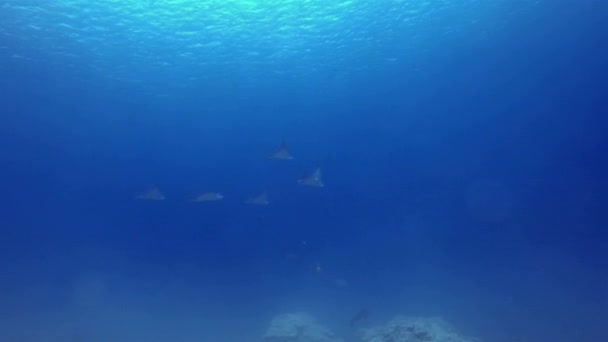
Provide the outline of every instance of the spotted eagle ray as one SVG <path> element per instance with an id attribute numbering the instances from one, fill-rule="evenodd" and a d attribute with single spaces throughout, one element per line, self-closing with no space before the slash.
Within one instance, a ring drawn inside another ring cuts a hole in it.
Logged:
<path id="1" fill-rule="evenodd" d="M 136 196 L 137 199 L 146 200 L 165 200 L 165 197 L 158 187 L 155 186 L 147 191 L 140 194 Z"/>
<path id="2" fill-rule="evenodd" d="M 371 315 L 370 311 L 366 308 L 362 308 L 353 316 L 349 322 L 349 326 L 354 329 L 356 325 L 362 321 L 366 320 Z"/>
<path id="3" fill-rule="evenodd" d="M 192 200 L 195 202 L 203 202 L 218 201 L 223 199 L 224 195 L 220 193 L 216 192 L 204 192 Z"/>
<path id="4" fill-rule="evenodd" d="M 316 187 L 324 187 L 324 184 L 321 178 L 321 172 L 320 168 L 316 168 L 312 174 L 304 176 L 298 180 L 298 183 L 302 185 Z"/>
<path id="5" fill-rule="evenodd" d="M 245 202 L 249 204 L 260 205 L 267 205 L 269 204 L 268 197 L 266 192 L 263 192 L 257 196 L 250 198 Z"/>
<path id="6" fill-rule="evenodd" d="M 290 160 L 294 159 L 290 154 L 287 148 L 285 141 L 282 141 L 281 144 L 277 150 L 271 155 L 267 157 L 267 159 L 286 160 Z"/>

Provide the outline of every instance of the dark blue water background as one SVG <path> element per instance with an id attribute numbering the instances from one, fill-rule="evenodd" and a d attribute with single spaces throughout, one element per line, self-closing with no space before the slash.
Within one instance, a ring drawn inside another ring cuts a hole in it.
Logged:
<path id="1" fill-rule="evenodd" d="M 273 314 L 307 311 L 344 336 L 349 318 L 363 306 L 373 312 L 367 325 L 381 324 L 395 315 L 442 316 L 462 332 L 489 341 L 605 341 L 608 312 L 607 192 L 608 108 L 606 99 L 608 60 L 607 7 L 600 1 L 471 1 L 267 1 L 104 1 L 6 1 L 0 6 L 0 340 L 28 336 L 33 341 L 66 341 L 83 335 L 86 341 L 258 341 Z M 297 185 L 297 178 L 320 166 L 326 186 L 320 189 Z M 285 139 L 295 159 L 289 162 L 264 159 Z M 192 203 L 192 197 L 203 191 L 221 191 L 226 199 L 216 203 Z M 165 193 L 165 201 L 140 201 L 135 196 L 155 184 Z M 245 198 L 267 190 L 271 205 L 260 207 L 245 204 Z"/>

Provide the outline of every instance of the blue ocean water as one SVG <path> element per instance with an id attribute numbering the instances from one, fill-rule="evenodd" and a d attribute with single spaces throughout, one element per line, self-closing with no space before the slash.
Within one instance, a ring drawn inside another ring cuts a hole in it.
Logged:
<path id="1" fill-rule="evenodd" d="M 463 334 L 494 342 L 565 341 L 606 341 L 608 309 L 608 159 L 607 73 L 608 69 L 608 6 L 601 1 L 535 0 L 148 0 L 7 0 L 0 2 L 0 177 L 3 193 L 0 200 L 0 341 L 184 341 L 260 341 L 273 316 L 291 312 L 308 312 L 348 342 L 360 341 L 347 323 L 362 308 L 370 311 L 362 327 L 381 325 L 397 315 L 444 318 Z M 324 187 L 297 184 L 319 167 Z M 268 160 L 284 140 L 294 160 Z M 205 191 L 222 193 L 220 201 L 191 201 Z M 162 192 L 164 200 L 143 200 L 137 197 L 153 188 Z M 247 204 L 247 198 L 266 192 L 269 205 Z"/>

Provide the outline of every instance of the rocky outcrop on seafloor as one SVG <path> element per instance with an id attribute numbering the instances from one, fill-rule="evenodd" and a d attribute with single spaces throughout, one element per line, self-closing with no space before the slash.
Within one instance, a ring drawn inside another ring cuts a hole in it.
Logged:
<path id="1" fill-rule="evenodd" d="M 453 328 L 446 322 L 440 318 L 422 318 L 396 317 L 383 326 L 362 330 L 360 336 L 362 342 L 479 342 L 479 340 L 461 336 L 455 332 Z"/>
<path id="2" fill-rule="evenodd" d="M 312 316 L 301 313 L 294 313 L 292 314 L 284 314 L 274 317 L 264 336 L 264 341 L 269 342 L 342 342 L 342 340 L 334 335 L 329 329 L 319 324 Z"/>

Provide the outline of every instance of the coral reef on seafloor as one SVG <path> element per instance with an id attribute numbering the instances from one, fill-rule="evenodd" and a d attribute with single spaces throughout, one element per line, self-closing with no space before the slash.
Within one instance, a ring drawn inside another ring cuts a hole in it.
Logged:
<path id="1" fill-rule="evenodd" d="M 450 324 L 440 318 L 426 318 L 397 316 L 385 325 L 359 330 L 357 340 L 361 342 L 479 342 L 478 339 L 466 337 L 458 334 Z M 325 327 L 319 324 L 312 316 L 302 313 L 281 314 L 274 318 L 264 336 L 264 342 L 342 342 L 342 340 Z"/>
<path id="2" fill-rule="evenodd" d="M 369 329 L 362 330 L 360 336 L 361 342 L 478 342 L 479 340 L 461 336 L 455 332 L 451 325 L 439 318 L 396 317 L 385 325 Z"/>
<path id="3" fill-rule="evenodd" d="M 336 337 L 329 329 L 319 324 L 312 316 L 301 313 L 295 313 L 291 314 L 284 314 L 274 317 L 264 336 L 265 342 L 343 342 L 340 338 Z"/>

